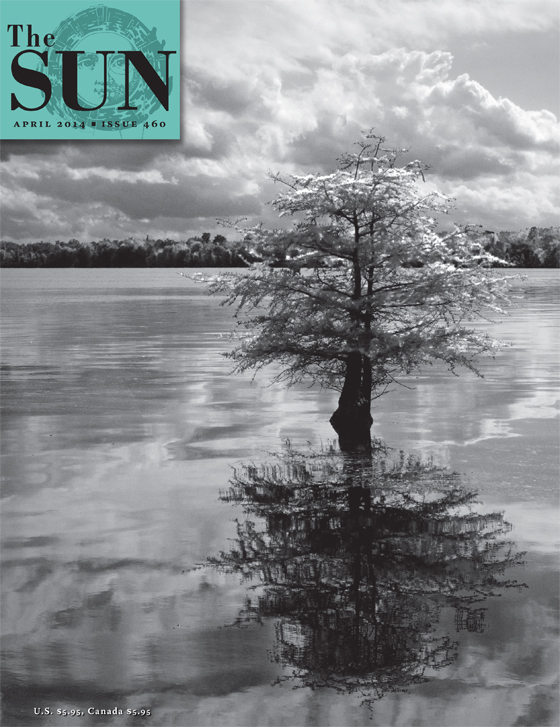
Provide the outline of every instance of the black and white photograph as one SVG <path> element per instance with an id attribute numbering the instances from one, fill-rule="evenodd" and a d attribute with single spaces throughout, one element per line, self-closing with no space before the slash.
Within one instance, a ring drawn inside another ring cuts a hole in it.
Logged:
<path id="1" fill-rule="evenodd" d="M 10 134 L 3 113 L 0 173 L 1 547 L 1 726 L 11 727 L 559 727 L 560 378 L 559 12 L 557 0 L 180 0 L 180 49 L 162 23 L 172 1 L 55 0 L 39 25 L 25 0 L 15 25 L 2 0 L 1 43 L 11 43 L 16 94 L 3 82 L 0 106 L 23 119 Z"/>

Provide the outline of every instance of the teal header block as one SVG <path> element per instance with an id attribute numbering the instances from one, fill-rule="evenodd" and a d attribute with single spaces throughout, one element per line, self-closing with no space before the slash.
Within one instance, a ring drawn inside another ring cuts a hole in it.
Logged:
<path id="1" fill-rule="evenodd" d="M 181 126 L 180 81 L 180 0 L 119 0 L 96 3 L 91 0 L 0 0 L 1 89 L 0 94 L 0 139 L 112 140 L 133 139 L 179 139 Z"/>

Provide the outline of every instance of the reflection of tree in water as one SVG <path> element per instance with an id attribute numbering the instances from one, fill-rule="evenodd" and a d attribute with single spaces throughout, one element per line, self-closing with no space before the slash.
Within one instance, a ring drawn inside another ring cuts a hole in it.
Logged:
<path id="1" fill-rule="evenodd" d="M 273 659 L 290 670 L 287 678 L 302 686 L 334 688 L 341 692 L 359 692 L 368 704 L 389 691 L 396 691 L 425 680 L 425 670 L 446 667 L 456 656 L 456 644 L 447 636 L 434 635 L 442 608 L 454 607 L 457 630 L 484 630 L 484 599 L 518 583 L 504 579 L 505 569 L 519 562 L 519 554 L 512 553 L 511 543 L 498 539 L 511 528 L 500 513 L 478 514 L 473 510 L 476 494 L 461 487 L 460 476 L 401 453 L 399 461 L 391 461 L 386 448 L 380 445 L 368 457 L 352 458 L 333 451 L 305 456 L 289 449 L 272 464 L 244 466 L 235 472 L 229 491 L 221 499 L 242 505 L 246 514 L 260 519 L 238 522 L 237 542 L 230 552 L 210 561 L 217 567 L 241 574 L 245 580 L 259 579 L 235 623 L 239 625 L 269 617 L 277 619 Z"/>

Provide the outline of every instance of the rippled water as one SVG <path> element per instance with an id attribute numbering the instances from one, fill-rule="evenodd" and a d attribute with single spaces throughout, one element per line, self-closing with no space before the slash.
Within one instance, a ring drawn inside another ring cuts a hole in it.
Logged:
<path id="1" fill-rule="evenodd" d="M 509 567 L 506 576 L 527 585 L 485 600 L 484 627 L 458 628 L 448 605 L 433 624 L 435 634 L 459 642 L 452 661 L 438 669 L 426 668 L 427 682 L 382 697 L 368 706 L 357 693 L 273 682 L 294 672 L 293 662 L 272 659 L 282 618 L 269 612 L 256 622 L 231 627 L 246 606 L 247 586 L 234 572 L 209 566 L 206 559 L 231 550 L 243 509 L 219 499 L 237 465 L 264 460 L 288 438 L 295 447 L 319 447 L 334 437 L 327 421 L 336 404 L 333 394 L 303 387 L 287 391 L 246 376 L 229 377 L 229 363 L 218 354 L 230 344 L 221 337 L 232 329 L 231 311 L 208 299 L 198 285 L 170 270 L 3 270 L 2 274 L 2 510 L 3 572 L 2 583 L 3 725 L 145 724 L 150 725 L 361 725 L 450 727 L 557 724 L 558 606 L 558 271 L 532 271 L 516 286 L 521 297 L 502 324 L 481 323 L 514 345 L 483 365 L 484 380 L 465 372 L 458 378 L 434 368 L 378 402 L 373 432 L 391 447 L 421 454 L 464 474 L 463 485 L 479 492 L 480 512 L 502 511 L 513 528 L 507 536 L 524 555 L 524 565 Z M 307 638 L 291 617 L 293 648 Z M 123 714 L 87 715 L 87 710 L 123 710 Z M 79 718 L 56 713 L 74 709 L 86 712 Z M 150 710 L 150 716 L 127 714 L 127 710 Z"/>

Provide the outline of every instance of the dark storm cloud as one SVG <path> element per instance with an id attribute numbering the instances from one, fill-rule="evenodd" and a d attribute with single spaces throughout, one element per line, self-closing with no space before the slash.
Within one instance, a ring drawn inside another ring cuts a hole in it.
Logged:
<path id="1" fill-rule="evenodd" d="M 4 141 L 1 147 L 1 161 L 7 161 L 15 157 L 39 156 L 43 158 L 59 155 L 75 169 L 84 169 L 94 167 L 133 171 L 151 168 L 158 159 L 177 154 L 187 157 L 208 158 L 216 159 L 226 155 L 233 136 L 221 128 L 209 126 L 213 141 L 211 149 L 201 149 L 185 141 L 175 140 L 124 140 L 102 141 L 97 139 L 82 141 Z"/>
<path id="2" fill-rule="evenodd" d="M 504 160 L 499 153 L 488 149 L 469 149 L 439 147 L 429 150 L 422 158 L 431 166 L 431 172 L 443 178 L 462 180 L 470 180 L 487 175 L 498 176 L 511 174 L 515 169 L 515 161 L 510 153 L 508 160 Z M 520 158 L 517 163 L 523 163 Z"/>
<path id="3" fill-rule="evenodd" d="M 354 142 L 361 138 L 362 127 L 356 123 L 345 123 L 343 129 L 340 128 L 340 118 L 324 112 L 318 119 L 317 127 L 311 131 L 303 134 L 294 140 L 290 146 L 289 158 L 302 167 L 317 171 L 332 172 L 336 167 L 336 160 L 343 154 L 347 152 L 353 152 L 358 149 L 353 147 Z"/>
<path id="4" fill-rule="evenodd" d="M 0 161 L 7 161 L 14 156 L 20 156 L 39 155 L 43 157 L 47 157 L 59 154 L 68 146 L 69 142 L 65 141 L 45 140 L 43 141 L 39 140 L 35 141 L 31 140 L 4 140 L 0 146 Z"/>
<path id="5" fill-rule="evenodd" d="M 50 157 L 58 155 L 62 157 L 75 168 L 103 167 L 109 169 L 135 170 L 149 167 L 153 161 L 160 156 L 176 152 L 181 148 L 181 141 L 144 141 L 122 140 L 106 142 L 98 140 L 76 141 L 49 141 L 16 140 L 12 141 L 3 141 L 1 149 L 1 161 L 8 161 L 12 158 L 33 156 Z"/>
<path id="6" fill-rule="evenodd" d="M 73 143 L 68 150 L 68 162 L 72 167 L 77 169 L 81 168 L 100 167 L 107 169 L 114 169 L 135 171 L 150 168 L 155 160 L 162 156 L 176 153 L 181 147 L 181 141 L 156 141 L 132 140 L 110 141 L 105 142 L 96 140 Z"/>
<path id="7" fill-rule="evenodd" d="M 232 116 L 239 116 L 255 103 L 254 85 L 250 79 L 220 79 L 213 76 L 202 69 L 190 68 L 189 73 L 188 88 L 194 99 L 198 103 L 204 104 L 213 109 L 226 112 Z"/>
<path id="8" fill-rule="evenodd" d="M 190 177 L 181 184 L 157 183 L 140 180 L 134 182 L 111 180 L 95 175 L 77 181 L 71 175 L 51 172 L 38 179 L 26 180 L 26 189 L 43 196 L 42 204 L 51 207 L 58 203 L 89 205 L 99 204 L 119 211 L 133 219 L 141 219 L 159 217 L 173 217 L 190 218 L 258 214 L 261 207 L 257 199 L 249 195 L 238 195 L 236 181 L 223 179 L 218 180 L 202 175 Z"/>
<path id="9" fill-rule="evenodd" d="M 550 688 L 545 685 L 540 685 L 536 687 L 526 708 L 526 712 L 513 723 L 513 727 L 541 727 L 542 725 L 553 724 L 558 715 L 557 699 Z"/>

